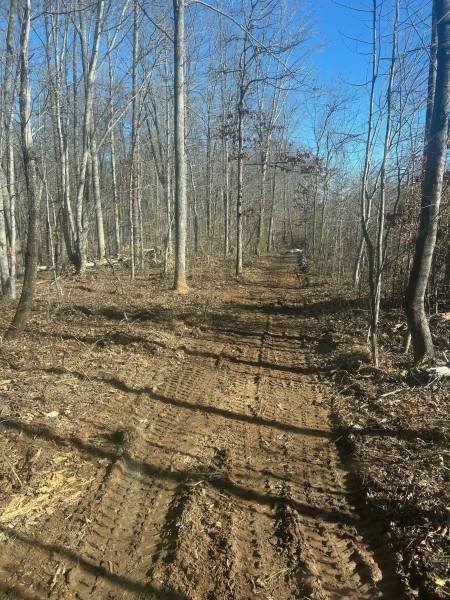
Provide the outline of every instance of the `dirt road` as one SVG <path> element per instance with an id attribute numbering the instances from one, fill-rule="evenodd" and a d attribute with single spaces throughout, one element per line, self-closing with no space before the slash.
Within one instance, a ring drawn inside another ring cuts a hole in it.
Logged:
<path id="1" fill-rule="evenodd" d="M 8 368 L 24 390 L 40 381 L 45 404 L 41 414 L 10 411 L 0 423 L 8 448 L 25 447 L 15 472 L 22 486 L 16 481 L 0 513 L 1 536 L 0 579 L 1 598 L 170 598 L 174 600 L 376 598 L 400 599 L 402 595 L 391 560 L 376 522 L 358 508 L 358 494 L 342 462 L 308 355 L 314 340 L 311 316 L 303 316 L 295 258 L 277 257 L 259 261 L 244 283 L 215 294 L 223 299 L 190 316 L 184 311 L 177 321 L 178 333 L 172 337 L 167 326 L 172 314 L 75 306 L 41 325 L 32 343 L 51 343 L 51 355 L 44 348 L 31 367 L 7 357 Z"/>

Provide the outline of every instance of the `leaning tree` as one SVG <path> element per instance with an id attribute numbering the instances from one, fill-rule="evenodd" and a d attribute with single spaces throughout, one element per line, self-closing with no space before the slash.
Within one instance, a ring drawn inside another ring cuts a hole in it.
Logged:
<path id="1" fill-rule="evenodd" d="M 434 360 L 434 347 L 425 310 L 425 294 L 432 264 L 438 226 L 439 212 L 445 168 L 448 136 L 448 116 L 450 105 L 450 0 L 433 0 L 433 7 L 437 38 L 437 46 L 436 53 L 431 52 L 428 100 L 427 106 L 429 129 L 425 137 L 424 168 L 420 217 L 413 261 L 406 293 L 406 314 L 416 363 L 427 359 Z M 432 72 L 436 70 L 435 78 Z M 432 60 L 436 56 L 436 63 Z"/>

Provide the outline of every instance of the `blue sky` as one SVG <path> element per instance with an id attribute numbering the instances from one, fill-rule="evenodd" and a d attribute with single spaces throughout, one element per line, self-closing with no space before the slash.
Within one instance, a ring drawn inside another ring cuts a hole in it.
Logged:
<path id="1" fill-rule="evenodd" d="M 346 98 L 348 109 L 342 116 L 342 121 L 337 124 L 343 131 L 355 133 L 364 132 L 366 127 L 369 97 L 368 82 L 371 76 L 371 52 L 372 18 L 370 0 L 309 0 L 312 11 L 312 29 L 313 39 L 324 42 L 309 58 L 313 68 L 313 76 L 324 93 L 322 97 L 325 101 L 336 92 L 337 96 Z M 418 48 L 429 39 L 430 0 L 412 0 L 401 5 L 399 33 L 400 52 L 406 48 L 411 49 Z M 387 68 L 390 59 L 392 35 L 392 24 L 395 4 L 393 0 L 386 0 L 377 4 L 382 10 L 377 26 L 381 29 L 381 58 L 375 98 L 376 111 L 384 100 Z M 410 55 L 409 60 L 419 59 L 418 67 L 412 70 L 413 78 L 404 85 L 416 86 L 417 81 L 416 74 L 421 75 L 426 83 L 428 69 L 425 49 L 416 54 Z M 307 118 L 299 122 L 297 134 L 300 143 L 302 139 L 311 146 L 312 132 Z M 357 161 L 361 156 L 362 144 L 353 144 L 352 157 Z M 314 99 L 306 100 L 307 114 L 314 106 Z M 384 129 L 380 123 L 380 133 Z"/>
<path id="2" fill-rule="evenodd" d="M 349 38 L 370 40 L 370 15 L 345 8 L 332 0 L 318 0 L 315 9 L 315 32 L 318 39 L 325 39 L 324 46 L 317 50 L 313 56 L 312 61 L 322 81 L 331 83 L 335 80 L 341 80 L 347 83 L 361 84 L 366 80 L 368 57 L 361 54 L 369 49 L 363 44 L 359 44 Z M 342 4 L 364 7 L 364 2 L 358 3 L 351 0 L 343 0 Z"/>
<path id="3" fill-rule="evenodd" d="M 342 5 L 338 4 L 341 0 L 311 0 L 311 23 L 312 45 L 317 44 L 309 59 L 312 70 L 312 80 L 325 92 L 321 99 L 326 102 L 329 95 L 326 90 L 338 91 L 349 100 L 348 122 L 342 122 L 342 131 L 355 131 L 366 122 L 368 105 L 368 91 L 364 84 L 367 80 L 370 67 L 370 56 L 362 54 L 370 49 L 370 47 L 352 40 L 359 39 L 370 41 L 371 33 L 370 14 L 348 9 L 343 4 L 361 8 L 369 5 L 368 0 L 342 0 Z M 294 135 L 296 142 L 300 145 L 313 146 L 314 142 L 312 131 L 311 112 L 318 98 L 307 97 L 305 111 L 301 110 L 301 117 Z"/>

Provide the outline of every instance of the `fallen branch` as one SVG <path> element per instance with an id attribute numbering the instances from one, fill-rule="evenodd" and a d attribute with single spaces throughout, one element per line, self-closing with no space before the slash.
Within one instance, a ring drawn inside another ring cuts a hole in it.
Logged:
<path id="1" fill-rule="evenodd" d="M 400 388 L 380 395 L 380 398 L 389 397 L 387 396 L 393 395 L 397 393 L 405 390 L 407 388 Z"/>

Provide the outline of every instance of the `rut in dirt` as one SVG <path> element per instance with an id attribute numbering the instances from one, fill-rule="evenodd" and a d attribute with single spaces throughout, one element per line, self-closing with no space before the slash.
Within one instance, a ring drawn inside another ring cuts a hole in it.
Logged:
<path id="1" fill-rule="evenodd" d="M 299 283 L 295 259 L 282 257 L 260 260 L 249 281 L 225 291 L 223 304 L 205 319 L 195 340 L 187 337 L 177 349 L 176 360 L 150 363 L 137 386 L 110 373 L 102 382 L 127 398 L 125 406 L 112 402 L 110 410 L 127 414 L 127 427 L 118 432 L 113 445 L 101 452 L 85 444 L 76 448 L 92 473 L 74 511 L 58 526 L 61 515 L 54 514 L 36 525 L 32 533 L 5 527 L 0 588 L 4 597 L 39 598 L 91 598 L 260 599 L 403 598 L 403 590 L 377 520 L 364 514 L 358 504 L 359 495 L 341 461 L 327 413 L 319 393 L 314 369 L 308 363 L 308 316 L 302 315 Z M 145 336 L 152 326 L 151 321 L 139 324 L 139 335 Z"/>

